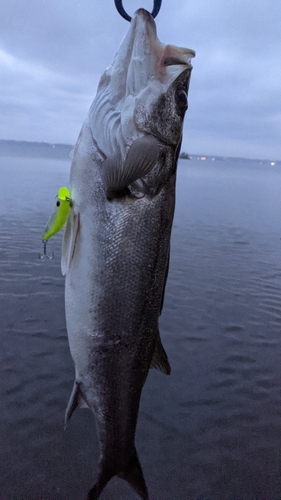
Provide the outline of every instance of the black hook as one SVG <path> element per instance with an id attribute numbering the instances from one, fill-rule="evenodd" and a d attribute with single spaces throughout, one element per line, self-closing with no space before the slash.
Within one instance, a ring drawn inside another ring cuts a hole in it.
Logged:
<path id="1" fill-rule="evenodd" d="M 122 1 L 123 0 L 114 0 L 116 8 L 120 15 L 126 20 L 130 22 L 132 18 L 127 14 L 123 6 Z M 154 0 L 154 4 L 153 9 L 151 14 L 153 18 L 157 18 L 156 17 L 160 10 L 161 6 L 162 0 Z"/>

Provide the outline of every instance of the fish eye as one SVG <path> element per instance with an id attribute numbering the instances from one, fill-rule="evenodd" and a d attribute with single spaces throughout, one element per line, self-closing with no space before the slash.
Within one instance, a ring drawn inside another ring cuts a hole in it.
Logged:
<path id="1" fill-rule="evenodd" d="M 177 92 L 176 96 L 176 100 L 178 105 L 181 110 L 187 110 L 188 106 L 187 95 L 185 91 L 184 90 L 180 90 L 182 91 Z"/>
<path id="2" fill-rule="evenodd" d="M 56 203 L 56 206 L 59 207 L 60 206 L 60 202 L 59 199 Z"/>

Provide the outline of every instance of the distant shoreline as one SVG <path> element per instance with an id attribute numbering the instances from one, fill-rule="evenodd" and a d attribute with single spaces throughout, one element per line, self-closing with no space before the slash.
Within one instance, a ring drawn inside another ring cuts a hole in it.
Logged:
<path id="1" fill-rule="evenodd" d="M 45 142 L 34 142 L 10 140 L 0 140 L 0 157 L 8 156 L 15 157 L 44 158 L 70 160 L 70 154 L 74 147 L 73 145 L 65 144 L 53 144 Z M 231 157 L 212 155 L 207 155 L 189 154 L 185 152 L 180 152 L 180 158 L 189 160 L 192 159 L 204 161 L 206 160 L 217 161 L 246 162 L 257 163 L 281 166 L 281 160 L 250 159 L 239 157 Z"/>
<path id="2" fill-rule="evenodd" d="M 62 159 L 70 159 L 70 154 L 74 146 L 65 144 L 52 144 L 45 142 L 29 142 L 25 141 L 5 140 L 0 140 L 0 156 L 22 157 L 37 158 Z"/>

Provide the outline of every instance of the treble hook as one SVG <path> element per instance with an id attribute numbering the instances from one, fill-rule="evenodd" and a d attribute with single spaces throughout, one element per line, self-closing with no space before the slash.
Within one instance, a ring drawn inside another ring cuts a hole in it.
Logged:
<path id="1" fill-rule="evenodd" d="M 47 255 L 46 247 L 47 245 L 47 241 L 42 240 L 43 246 L 43 254 L 38 254 L 38 256 L 40 260 L 45 259 L 53 259 L 54 257 L 54 252 L 51 253 L 51 255 Z"/>
<path id="2" fill-rule="evenodd" d="M 120 15 L 126 20 L 130 22 L 132 18 L 127 14 L 123 6 L 122 1 L 123 0 L 114 0 L 116 8 Z M 162 0 L 154 0 L 154 4 L 153 9 L 151 14 L 153 18 L 157 18 L 156 17 L 160 10 L 161 6 Z"/>

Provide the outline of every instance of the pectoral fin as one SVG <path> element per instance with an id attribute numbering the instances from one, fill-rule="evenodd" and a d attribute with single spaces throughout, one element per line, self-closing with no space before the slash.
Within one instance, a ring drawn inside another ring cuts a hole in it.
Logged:
<path id="1" fill-rule="evenodd" d="M 67 273 L 73 259 L 77 244 L 80 228 L 80 217 L 79 213 L 75 214 L 72 210 L 68 217 L 63 238 L 62 247 L 61 269 L 63 276 Z"/>
<path id="2" fill-rule="evenodd" d="M 158 159 L 159 151 L 159 142 L 153 135 L 147 135 L 135 140 L 132 144 L 128 152 L 123 165 L 120 156 L 106 159 L 103 165 L 103 179 L 107 193 L 124 189 L 134 182 L 148 174 L 156 163 Z"/>
<path id="3" fill-rule="evenodd" d="M 150 367 L 155 368 L 159 370 L 163 373 L 168 375 L 171 373 L 171 369 L 167 355 L 161 342 L 159 331 L 157 337 L 157 338 L 153 355 Z"/>

